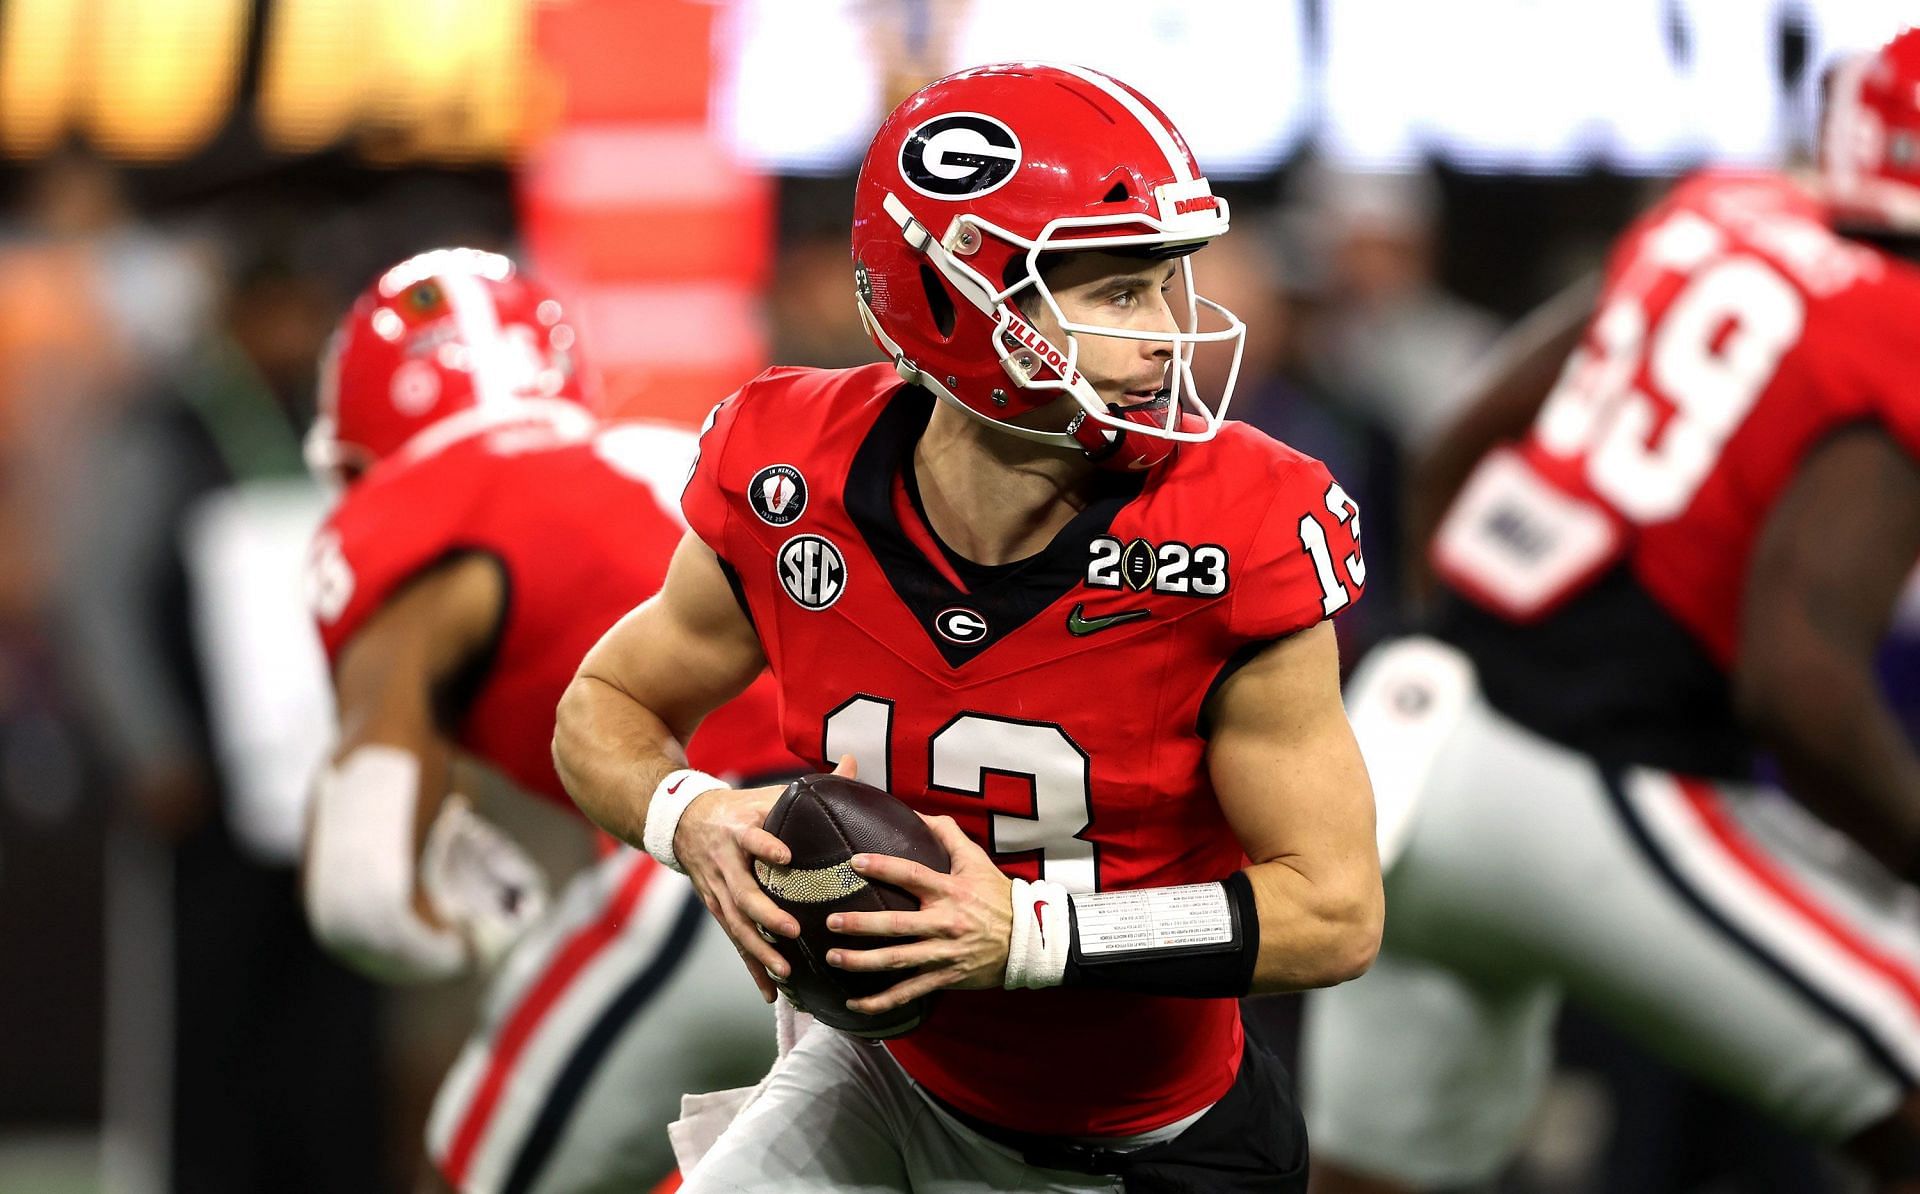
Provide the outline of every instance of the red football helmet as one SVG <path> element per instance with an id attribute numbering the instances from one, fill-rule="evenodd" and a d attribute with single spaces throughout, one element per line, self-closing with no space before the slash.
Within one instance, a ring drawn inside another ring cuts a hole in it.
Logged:
<path id="1" fill-rule="evenodd" d="M 852 245 L 860 313 L 869 333 L 907 380 L 1017 436 L 1081 449 L 1108 467 L 1146 468 L 1164 458 L 1176 442 L 1207 441 L 1219 430 L 1238 370 L 1245 328 L 1227 309 L 1194 294 L 1188 254 L 1229 229 L 1228 205 L 1214 195 L 1180 134 L 1148 98 L 1105 74 L 1077 66 L 1012 63 L 978 67 L 935 81 L 908 98 L 884 122 L 870 146 L 857 183 Z M 1039 273 L 1042 254 L 1085 248 L 1179 258 L 1185 284 L 1185 327 L 1171 334 L 1070 322 Z M 1165 400 L 1133 407 L 1110 406 L 1076 367 L 1080 337 L 1090 334 L 1173 345 Z M 1197 345 L 1226 342 L 1234 353 L 1225 391 L 1209 405 L 1195 396 L 1190 360 Z M 1082 407 L 1063 433 L 1020 426 L 1008 420 L 1057 400 L 1064 392 Z M 1049 342 L 1015 304 L 1022 296 L 1045 304 L 1066 335 L 1064 345 Z M 1224 326 L 1208 332 L 1198 329 L 1202 305 Z"/>
<path id="2" fill-rule="evenodd" d="M 1920 28 L 1907 28 L 1876 52 L 1841 61 L 1833 71 L 1821 134 L 1820 163 L 1825 192 L 1837 221 L 1907 233 L 1920 233 Z"/>
<path id="3" fill-rule="evenodd" d="M 456 247 L 422 253 L 393 266 L 360 295 L 335 330 L 322 362 L 317 419 L 306 440 L 307 463 L 318 477 L 349 480 L 404 448 L 430 448 L 504 422 L 529 418 L 558 418 L 570 423 L 590 423 L 588 384 L 577 355 L 577 333 L 558 299 L 501 254 Z"/>

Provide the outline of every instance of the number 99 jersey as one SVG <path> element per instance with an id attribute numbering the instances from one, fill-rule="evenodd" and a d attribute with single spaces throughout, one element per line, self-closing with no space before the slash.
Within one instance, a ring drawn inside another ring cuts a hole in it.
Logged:
<path id="1" fill-rule="evenodd" d="M 1011 875 L 1052 880 L 1078 892 L 1215 881 L 1246 864 L 1208 780 L 1203 703 L 1226 675 L 1268 643 L 1338 613 L 1358 597 L 1365 579 L 1357 508 L 1321 465 L 1237 423 L 1142 475 L 1102 477 L 1088 505 L 1035 557 L 988 568 L 955 557 L 932 536 L 920 511 L 909 460 L 933 400 L 881 365 L 842 371 L 771 369 L 715 409 L 682 504 L 690 526 L 722 558 L 777 677 L 787 746 L 822 767 L 851 752 L 863 780 L 886 788 L 926 815 L 949 815 Z M 913 1079 L 962 1111 L 1030 1133 L 1124 1136 L 1168 1124 L 1217 1100 L 1235 1076 L 1242 1038 L 1236 1002 L 1059 990 L 946 992 L 918 1032 L 887 1044 Z"/>
<path id="2" fill-rule="evenodd" d="M 1819 203 L 1782 176 L 1713 170 L 1691 177 L 1627 231 L 1609 264 L 1604 287 L 1585 336 L 1523 442 L 1483 458 L 1436 534 L 1433 562 L 1447 585 L 1468 601 L 1441 621 L 1441 634 L 1469 648 L 1494 705 L 1531 727 L 1588 752 L 1700 774 L 1744 775 L 1747 752 L 1726 695 L 1724 676 L 1733 661 L 1749 562 L 1759 529 L 1810 447 L 1843 425 L 1871 420 L 1920 457 L 1920 269 L 1834 234 Z M 1502 626 L 1544 629 L 1520 640 Z"/>

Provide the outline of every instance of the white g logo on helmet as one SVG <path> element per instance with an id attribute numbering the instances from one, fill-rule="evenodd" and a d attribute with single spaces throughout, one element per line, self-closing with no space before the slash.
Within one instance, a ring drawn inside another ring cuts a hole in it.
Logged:
<path id="1" fill-rule="evenodd" d="M 1022 159 L 1019 140 L 1008 126 L 992 117 L 976 113 L 950 113 L 933 118 L 912 130 L 901 147 L 899 165 L 902 176 L 915 191 L 933 198 L 950 200 L 975 198 L 998 189 L 1013 177 Z"/>

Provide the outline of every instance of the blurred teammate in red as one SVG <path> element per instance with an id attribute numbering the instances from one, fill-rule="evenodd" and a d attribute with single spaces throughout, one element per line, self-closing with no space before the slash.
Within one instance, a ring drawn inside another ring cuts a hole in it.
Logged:
<path id="1" fill-rule="evenodd" d="M 1392 917 L 1378 967 L 1363 981 L 1311 1001 L 1303 1070 L 1323 1192 L 1458 1188 L 1490 1179 L 1510 1155 L 1552 1065 L 1552 1025 L 1561 998 L 1576 998 L 1678 1065 L 1738 1095 L 1804 1135 L 1847 1148 L 1891 1191 L 1920 1191 L 1920 896 L 1920 762 L 1875 685 L 1873 653 L 1920 548 L 1920 31 L 1835 71 L 1825 118 L 1819 191 L 1773 175 L 1708 171 L 1687 180 L 1624 235 L 1609 264 L 1598 304 L 1556 386 L 1531 386 L 1524 356 L 1447 443 L 1435 471 L 1468 476 L 1431 545 L 1442 592 L 1433 637 L 1385 645 L 1361 665 L 1349 696 L 1379 797 Z M 1758 752 L 1771 751 L 1789 790 L 1851 841 L 1754 780 Z"/>
<path id="2" fill-rule="evenodd" d="M 645 423 L 603 425 L 590 414 L 573 323 L 556 299 L 499 255 L 458 249 L 421 254 L 388 270 L 345 315 L 325 360 L 321 413 L 308 447 L 315 471 L 346 486 L 310 553 L 310 599 L 333 668 L 342 740 L 317 789 L 304 871 L 309 918 L 322 941 L 369 972 L 396 981 L 434 980 L 500 962 L 479 1028 L 444 1083 L 428 1128 L 430 1159 L 449 1186 L 478 1191 L 642 1188 L 672 1168 L 664 1129 L 682 1093 L 751 1081 L 771 1054 L 770 1016 L 739 980 L 734 952 L 687 883 L 641 852 L 620 847 L 575 880 L 549 909 L 540 871 L 449 786 L 456 753 L 488 763 L 531 796 L 570 808 L 549 757 L 553 710 L 580 657 L 617 617 L 658 589 L 684 527 L 676 501 L 695 448 L 691 434 Z M 710 718 L 690 745 L 696 758 L 735 777 L 767 777 L 799 769 L 778 741 L 772 691 L 763 684 Z"/>
<path id="3" fill-rule="evenodd" d="M 1365 583 L 1356 507 L 1321 464 L 1223 417 L 1227 394 L 1196 396 L 1191 361 L 1198 348 L 1236 354 L 1245 327 L 1194 292 L 1189 256 L 1228 229 L 1228 212 L 1161 111 L 1126 84 L 1089 69 L 1018 62 L 936 80 L 903 103 L 877 132 L 856 187 L 852 278 L 862 316 L 888 363 L 838 371 L 774 368 L 717 407 L 683 503 L 690 525 L 660 599 L 630 614 L 589 656 L 560 709 L 555 752 L 571 794 L 606 829 L 686 868 L 770 995 L 782 962 L 760 934 L 798 931 L 757 888 L 749 865 L 788 860 L 759 823 L 776 795 L 685 770 L 676 742 L 769 662 L 780 685 L 785 739 L 798 754 L 890 790 L 927 816 L 954 859 L 950 875 L 884 856 L 859 856 L 846 881 L 889 880 L 921 897 L 916 914 L 847 914 L 844 932 L 916 939 L 884 949 L 829 953 L 831 965 L 898 972 L 899 983 L 854 1008 L 874 1012 L 940 991 L 919 1028 L 880 1047 L 816 1026 L 686 1179 L 698 1191 L 1301 1189 L 1307 1156 L 1288 1082 L 1270 1056 L 1243 1036 L 1236 996 L 1338 983 L 1366 969 L 1380 928 L 1369 788 L 1340 701 L 1333 617 Z"/>

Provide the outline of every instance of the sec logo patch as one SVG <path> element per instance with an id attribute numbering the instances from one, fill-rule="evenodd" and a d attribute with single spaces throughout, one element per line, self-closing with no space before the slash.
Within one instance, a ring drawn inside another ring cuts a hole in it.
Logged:
<path id="1" fill-rule="evenodd" d="M 847 578 L 844 558 L 835 545 L 821 536 L 806 534 L 789 539 L 778 551 L 778 572 L 783 588 L 796 603 L 809 610 L 822 610 L 832 605 L 844 592 Z"/>
<path id="2" fill-rule="evenodd" d="M 796 521 L 804 512 L 808 494 L 806 482 L 797 468 L 786 464 L 774 464 L 761 469 L 753 477 L 748 486 L 749 505 L 762 521 L 774 526 L 787 526 Z"/>

